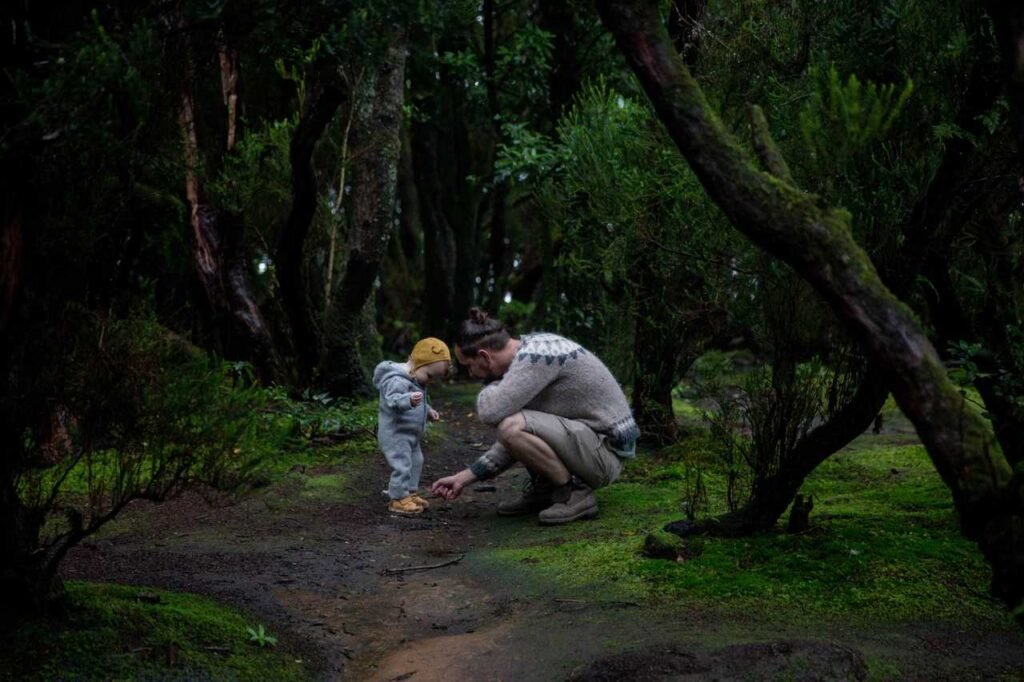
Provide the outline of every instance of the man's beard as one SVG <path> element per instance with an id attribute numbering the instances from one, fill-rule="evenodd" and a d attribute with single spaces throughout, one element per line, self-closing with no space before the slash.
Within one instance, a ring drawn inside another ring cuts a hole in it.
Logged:
<path id="1" fill-rule="evenodd" d="M 481 379 L 482 383 L 485 385 L 495 382 L 500 381 L 503 377 L 503 375 L 498 375 L 488 371 L 488 375 Z"/>

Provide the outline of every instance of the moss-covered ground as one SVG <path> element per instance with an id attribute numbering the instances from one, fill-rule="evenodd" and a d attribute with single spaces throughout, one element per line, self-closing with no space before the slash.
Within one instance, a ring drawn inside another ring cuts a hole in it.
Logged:
<path id="1" fill-rule="evenodd" d="M 181 680 L 200 679 L 223 680 L 302 680 L 310 678 L 302 660 L 264 639 L 263 645 L 251 640 L 250 627 L 258 632 L 260 622 L 208 599 L 193 595 L 119 585 L 73 582 L 67 585 L 66 615 L 61 620 L 28 624 L 7 638 L 0 649 L 0 680 L 119 680 L 142 679 Z M 273 638 L 274 631 L 263 631 Z"/>
<path id="2" fill-rule="evenodd" d="M 596 492 L 603 514 L 593 522 L 544 529 L 518 524 L 504 524 L 500 544 L 481 558 L 481 562 L 507 566 L 516 565 L 529 577 L 575 587 L 592 596 L 598 591 L 607 599 L 680 604 L 734 613 L 771 613 L 784 620 L 831 620 L 860 623 L 894 623 L 917 620 L 979 620 L 1010 627 L 1008 613 L 986 595 L 990 569 L 975 546 L 960 535 L 952 501 L 923 448 L 910 436 L 896 432 L 862 436 L 817 469 L 801 490 L 814 498 L 811 530 L 797 535 L 784 532 L 784 516 L 774 532 L 743 538 L 696 537 L 685 540 L 684 561 L 645 558 L 640 551 L 649 532 L 674 541 L 676 537 L 659 532 L 666 523 L 684 518 L 684 506 L 693 488 L 696 468 L 700 468 L 711 514 L 726 511 L 725 478 L 701 434 L 659 452 L 642 454 L 627 465 L 619 483 Z"/>

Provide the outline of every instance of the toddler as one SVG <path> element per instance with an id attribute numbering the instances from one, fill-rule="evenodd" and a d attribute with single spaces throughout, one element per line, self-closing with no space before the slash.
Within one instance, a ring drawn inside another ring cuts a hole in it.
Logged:
<path id="1" fill-rule="evenodd" d="M 405 363 L 384 361 L 374 369 L 373 383 L 380 393 L 378 429 L 378 443 L 392 470 L 388 490 L 390 511 L 405 514 L 418 514 L 428 507 L 429 503 L 417 494 L 424 460 L 420 445 L 427 420 L 435 421 L 440 418 L 438 413 L 430 407 L 427 399 L 426 388 L 432 380 L 441 379 L 448 375 L 451 365 L 451 356 L 448 346 L 438 338 L 428 337 L 418 342 Z"/>

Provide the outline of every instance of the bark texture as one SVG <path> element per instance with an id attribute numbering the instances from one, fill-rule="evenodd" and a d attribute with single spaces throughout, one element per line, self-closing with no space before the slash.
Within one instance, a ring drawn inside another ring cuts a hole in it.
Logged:
<path id="1" fill-rule="evenodd" d="M 241 251 L 240 224 L 235 222 L 226 228 L 222 225 L 223 219 L 207 201 L 201 187 L 199 171 L 201 160 L 197 130 L 195 101 L 192 92 L 192 61 L 186 57 L 178 98 L 178 121 L 182 137 L 187 202 L 190 208 L 190 222 L 193 234 L 193 255 L 198 279 L 209 307 L 215 333 L 222 349 L 229 357 L 242 358 L 251 361 L 260 377 L 266 382 L 274 381 L 280 374 L 280 365 L 271 333 L 252 293 Z M 189 55 L 187 38 L 183 36 L 182 54 Z"/>
<path id="2" fill-rule="evenodd" d="M 346 91 L 331 83 L 324 85 L 310 107 L 301 118 L 292 138 L 289 153 L 292 170 L 293 205 L 277 245 L 276 260 L 277 274 L 285 309 L 288 316 L 301 372 L 306 380 L 310 377 L 321 356 L 320 337 L 310 298 L 308 283 L 303 271 L 303 259 L 306 239 L 315 213 L 317 196 L 317 181 L 312 160 L 313 153 L 317 143 L 347 95 Z"/>
<path id="3" fill-rule="evenodd" d="M 439 150 L 441 139 L 440 131 L 431 122 L 413 122 L 411 131 L 412 159 L 424 239 L 424 285 L 422 330 L 424 334 L 445 337 L 448 329 L 460 319 L 454 308 L 455 234 L 442 203 L 444 191 L 441 185 Z"/>
<path id="4" fill-rule="evenodd" d="M 402 108 L 404 101 L 405 41 L 403 37 L 388 49 L 376 71 L 366 77 L 363 96 L 356 103 L 356 116 L 351 134 L 354 151 L 352 221 L 349 236 L 349 253 L 339 290 L 329 315 L 329 328 L 324 366 L 325 384 L 334 395 L 352 395 L 368 393 L 370 389 L 368 369 L 364 364 L 361 342 L 366 335 L 367 319 L 372 320 L 372 295 L 395 223 L 401 141 Z"/>

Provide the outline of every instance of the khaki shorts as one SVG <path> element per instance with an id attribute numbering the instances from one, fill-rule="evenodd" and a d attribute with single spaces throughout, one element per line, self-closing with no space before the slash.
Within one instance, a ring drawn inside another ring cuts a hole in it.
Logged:
<path id="1" fill-rule="evenodd" d="M 616 480 L 622 470 L 622 462 L 607 443 L 607 437 L 597 433 L 581 422 L 548 413 L 531 410 L 521 410 L 526 423 L 526 430 L 542 439 L 552 448 L 569 471 L 593 488 L 603 487 Z"/>

